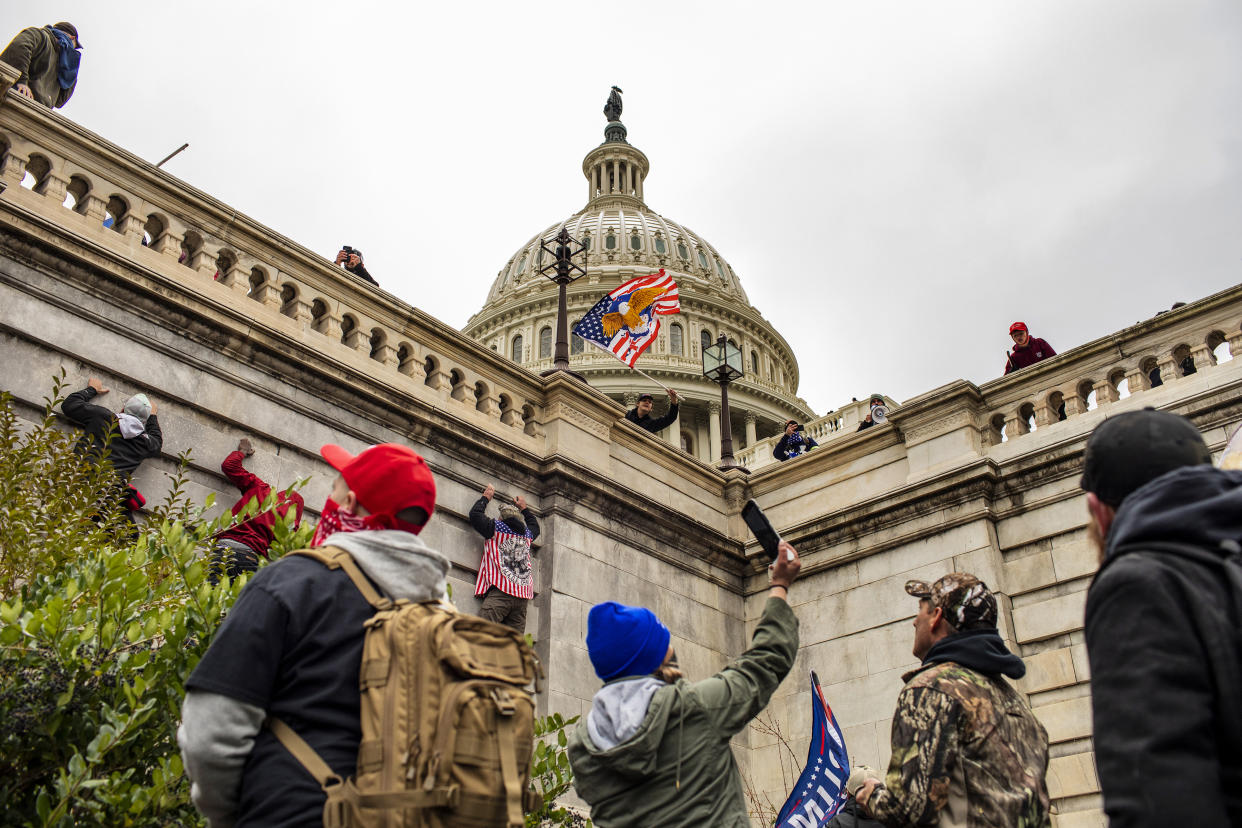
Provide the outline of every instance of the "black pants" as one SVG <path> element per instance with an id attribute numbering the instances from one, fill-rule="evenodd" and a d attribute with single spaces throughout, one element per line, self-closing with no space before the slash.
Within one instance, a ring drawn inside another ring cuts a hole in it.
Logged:
<path id="1" fill-rule="evenodd" d="M 494 587 L 490 587 L 484 596 L 479 612 L 479 616 L 489 621 L 506 625 L 516 630 L 520 633 L 524 633 L 527 619 L 527 606 L 530 600 L 509 595 Z"/>
<path id="2" fill-rule="evenodd" d="M 214 585 L 219 581 L 221 575 L 226 575 L 231 580 L 244 572 L 256 572 L 258 565 L 258 555 L 244 543 L 228 539 L 218 540 L 212 551 L 208 571 L 209 582 Z"/>

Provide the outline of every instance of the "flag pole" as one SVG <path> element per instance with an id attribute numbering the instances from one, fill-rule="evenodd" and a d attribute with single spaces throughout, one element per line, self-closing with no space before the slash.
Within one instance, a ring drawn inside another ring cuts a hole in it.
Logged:
<path id="1" fill-rule="evenodd" d="M 667 392 L 673 390 L 668 387 L 644 371 L 633 366 L 629 366 L 633 370 L 651 381 L 655 384 L 662 388 Z M 583 339 L 611 356 L 615 358 L 616 356 L 613 352 L 608 349 L 594 340 L 588 339 Z"/>

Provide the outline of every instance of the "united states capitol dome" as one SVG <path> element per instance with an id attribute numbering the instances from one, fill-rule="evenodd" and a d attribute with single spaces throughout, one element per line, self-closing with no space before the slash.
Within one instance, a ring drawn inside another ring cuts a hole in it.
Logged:
<path id="1" fill-rule="evenodd" d="M 588 182 L 588 201 L 581 210 L 533 235 L 500 269 L 481 310 L 469 319 L 463 333 L 537 372 L 553 368 L 558 287 L 538 271 L 552 260 L 540 247 L 563 227 L 588 246 L 585 265 L 587 275 L 568 286 L 569 327 L 607 293 L 625 281 L 664 269 L 679 286 L 681 314 L 661 317 L 660 336 L 639 359 L 636 366 L 681 395 L 680 418 L 661 435 L 705 462 L 719 459 L 720 388 L 702 375 L 701 347 L 714 342 L 721 333 L 742 350 L 745 375 L 729 387 L 730 415 L 735 451 L 780 432 L 788 419 L 809 420 L 816 416 L 797 395 L 798 363 L 784 338 L 751 305 L 735 271 L 714 245 L 679 223 L 652 211 L 645 202 L 644 184 L 651 165 L 644 153 L 630 143 L 618 111 L 605 113 L 616 116 L 606 125 L 604 142 L 586 155 L 581 169 Z M 640 392 L 656 395 L 655 414 L 663 413 L 667 399 L 659 387 L 607 353 L 570 334 L 570 366 L 592 386 L 631 408 Z"/>

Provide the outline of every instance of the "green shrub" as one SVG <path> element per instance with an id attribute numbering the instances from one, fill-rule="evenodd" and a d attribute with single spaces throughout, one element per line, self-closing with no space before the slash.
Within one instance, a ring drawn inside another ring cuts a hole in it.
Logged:
<path id="1" fill-rule="evenodd" d="M 107 493 L 116 481 L 106 463 L 92 467 L 72 453 L 76 436 L 57 428 L 52 411 L 59 397 L 59 383 L 40 423 L 23 429 L 9 395 L 0 395 L 0 633 L 0 805 L 0 825 L 198 826 L 203 822 L 192 807 L 175 739 L 186 680 L 246 580 L 208 584 L 204 556 L 213 536 L 233 521 L 229 514 L 210 522 L 184 498 L 185 457 L 168 494 L 141 530 L 130 526 Z M 311 528 L 294 531 L 279 520 L 272 558 L 306 544 Z"/>
<path id="2" fill-rule="evenodd" d="M 566 720 L 560 713 L 554 713 L 546 717 L 537 719 L 535 725 L 536 742 L 532 766 L 532 780 L 544 803 L 540 809 L 527 815 L 525 825 L 529 828 L 552 825 L 559 826 L 590 826 L 592 822 L 565 808 L 557 806 L 556 801 L 571 789 L 573 780 L 567 749 L 567 729 L 576 723 L 580 717 L 576 716 Z"/>

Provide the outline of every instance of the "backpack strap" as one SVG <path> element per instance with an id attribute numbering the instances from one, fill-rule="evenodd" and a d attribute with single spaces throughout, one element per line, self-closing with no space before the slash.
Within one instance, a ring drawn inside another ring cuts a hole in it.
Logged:
<path id="1" fill-rule="evenodd" d="M 300 555 L 312 558 L 331 570 L 343 569 L 367 602 L 378 610 L 386 610 L 394 607 L 394 602 L 379 593 L 359 568 L 348 551 L 332 545 L 292 551 L 288 555 Z"/>
<path id="2" fill-rule="evenodd" d="M 507 807 L 507 828 L 520 828 L 524 825 L 523 804 L 523 794 L 516 757 L 515 724 L 515 708 L 509 691 L 492 687 L 491 694 L 497 706 L 497 725 L 498 745 L 504 790 Z"/>
<path id="3" fill-rule="evenodd" d="M 316 780 L 327 793 L 332 786 L 343 784 L 343 780 L 329 767 L 313 748 L 289 726 L 278 718 L 268 717 L 264 723 L 281 743 Z"/>

